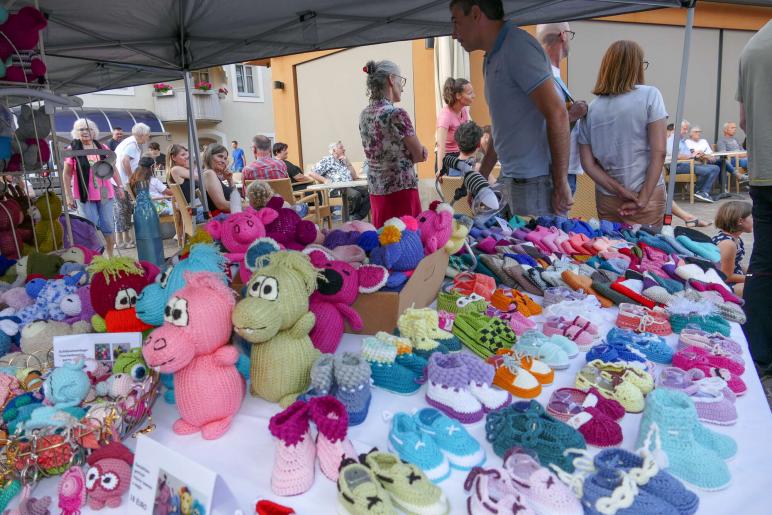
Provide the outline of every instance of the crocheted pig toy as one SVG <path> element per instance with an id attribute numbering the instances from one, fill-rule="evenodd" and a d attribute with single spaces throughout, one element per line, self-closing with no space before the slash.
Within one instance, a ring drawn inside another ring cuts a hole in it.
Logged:
<path id="1" fill-rule="evenodd" d="M 90 467 L 86 474 L 86 487 L 88 495 L 88 507 L 94 510 L 99 510 L 105 507 L 115 508 L 121 505 L 123 495 L 130 488 L 131 473 L 134 457 L 133 453 L 124 445 L 118 441 L 114 441 L 109 444 L 96 450 L 87 458 L 87 462 Z"/>
<path id="2" fill-rule="evenodd" d="M 424 250 L 418 231 L 418 222 L 412 217 L 406 216 L 401 218 L 391 218 L 384 225 L 379 236 L 380 246 L 373 249 L 370 255 L 371 263 L 385 267 L 389 271 L 390 275 L 386 285 L 389 288 L 397 288 L 403 285 L 407 280 L 424 256 Z"/>
<path id="3" fill-rule="evenodd" d="M 160 275 L 159 280 L 145 287 L 137 300 L 136 309 L 137 317 L 148 325 L 159 326 L 164 322 L 164 309 L 169 298 L 185 284 L 184 276 L 185 272 L 211 272 L 219 275 L 224 284 L 227 280 L 224 272 L 225 258 L 212 244 L 197 244 L 192 246 L 188 257 L 171 266 L 167 267 Z"/>
<path id="4" fill-rule="evenodd" d="M 418 217 L 418 226 L 421 239 L 426 254 L 429 255 L 444 247 L 451 237 L 453 230 L 453 208 L 448 204 L 435 201 L 430 204 L 430 208 L 422 212 Z"/>
<path id="5" fill-rule="evenodd" d="M 96 332 L 140 332 L 153 327 L 137 319 L 135 308 L 138 296 L 147 285 L 152 283 L 159 271 L 155 265 L 147 262 L 137 262 L 128 257 L 114 257 L 109 259 L 100 257 L 95 257 L 88 269 L 92 277 L 90 292 L 92 305 L 96 313 L 92 319 L 92 325 Z"/>
<path id="6" fill-rule="evenodd" d="M 292 403 L 309 385 L 311 367 L 320 354 L 308 336 L 315 323 L 315 316 L 309 309 L 309 297 L 316 288 L 318 275 L 307 256 L 297 251 L 279 251 L 278 243 L 265 239 L 254 243 L 247 252 L 246 263 L 254 271 L 246 287 L 246 294 L 234 309 L 232 319 L 235 332 L 251 344 L 251 393 L 272 402 L 278 402 L 285 407 Z"/>
<path id="7" fill-rule="evenodd" d="M 278 217 L 266 226 L 266 235 L 274 240 L 284 248 L 295 250 L 302 250 L 306 246 L 316 240 L 318 231 L 316 226 L 312 221 L 304 220 L 292 209 L 283 207 L 283 199 L 279 196 L 274 196 L 268 203 L 268 208 L 272 208 L 278 213 Z"/>
<path id="8" fill-rule="evenodd" d="M 231 318 L 235 301 L 233 291 L 224 284 L 220 275 L 209 272 L 185 272 L 186 285 L 170 298 L 165 309 L 164 324 L 149 335 L 143 346 L 143 355 L 148 366 L 157 368 L 162 373 L 174 373 L 174 390 L 180 417 L 173 425 L 173 430 L 178 434 L 191 434 L 201 431 L 204 439 L 218 439 L 228 430 L 245 394 L 245 382 L 235 365 L 239 357 L 239 351 L 229 343 L 232 329 Z"/>
<path id="9" fill-rule="evenodd" d="M 316 317 L 316 322 L 310 334 L 311 340 L 315 347 L 324 353 L 334 353 L 339 345 L 344 329 L 346 319 L 354 331 L 362 330 L 362 321 L 359 315 L 351 306 L 360 292 L 367 293 L 377 291 L 385 284 L 389 274 L 385 268 L 375 265 L 364 265 L 356 268 L 342 261 L 336 261 L 330 255 L 318 250 L 312 250 L 308 254 L 314 267 L 321 271 L 322 276 L 317 280 L 317 290 L 313 292 L 310 298 L 310 309 Z"/>
<path id="10" fill-rule="evenodd" d="M 249 279 L 250 271 L 244 264 L 244 256 L 251 243 L 258 239 L 266 236 L 266 229 L 269 224 L 278 218 L 279 214 L 274 209 L 266 208 L 257 211 L 248 206 L 244 211 L 228 215 L 224 220 L 213 219 L 207 223 L 206 230 L 215 240 L 219 240 L 227 251 L 225 255 L 231 262 L 240 264 L 240 276 L 245 284 Z"/>

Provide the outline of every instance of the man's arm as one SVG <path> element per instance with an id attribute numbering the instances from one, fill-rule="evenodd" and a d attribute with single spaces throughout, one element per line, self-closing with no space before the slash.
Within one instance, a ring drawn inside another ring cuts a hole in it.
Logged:
<path id="1" fill-rule="evenodd" d="M 313 170 L 309 170 L 308 174 L 311 178 L 320 183 L 328 183 L 330 179 L 327 179 L 319 174 Z"/>
<path id="2" fill-rule="evenodd" d="M 551 81 L 545 81 L 528 95 L 546 119 L 547 133 L 551 155 L 551 173 L 553 181 L 553 209 L 558 213 L 563 213 L 569 210 L 573 202 L 567 179 L 570 140 L 569 119 L 565 104 L 557 93 Z"/>
<path id="3" fill-rule="evenodd" d="M 486 179 L 489 178 L 491 172 L 493 168 L 496 164 L 498 160 L 497 154 L 494 147 L 494 142 L 493 137 L 491 134 L 489 143 L 488 148 L 480 164 L 479 171 Z"/>

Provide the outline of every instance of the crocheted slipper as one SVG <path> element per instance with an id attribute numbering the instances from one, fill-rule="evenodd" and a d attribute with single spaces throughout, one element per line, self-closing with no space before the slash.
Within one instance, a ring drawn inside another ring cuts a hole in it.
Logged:
<path id="1" fill-rule="evenodd" d="M 644 410 L 645 403 L 643 394 L 639 388 L 629 382 L 625 381 L 619 376 L 614 376 L 608 372 L 602 371 L 592 366 L 588 365 L 580 370 L 577 374 L 575 383 L 577 388 L 587 391 L 593 388 L 607 399 L 615 400 L 624 407 L 625 411 L 632 413 L 639 413 Z"/>
<path id="2" fill-rule="evenodd" d="M 464 295 L 458 292 L 453 291 L 449 292 L 439 292 L 437 299 L 437 310 L 445 311 L 456 314 L 464 312 L 474 311 L 482 313 L 486 310 L 488 305 L 484 298 L 474 293 L 470 295 Z"/>
<path id="3" fill-rule="evenodd" d="M 372 451 L 363 457 L 362 462 L 372 470 L 397 507 L 407 513 L 447 513 L 449 509 L 448 501 L 442 490 L 431 482 L 420 468 L 389 453 Z"/>
<path id="4" fill-rule="evenodd" d="M 620 425 L 597 407 L 578 403 L 574 401 L 571 394 L 562 389 L 553 393 L 548 404 L 547 411 L 557 418 L 566 422 L 571 426 L 579 430 L 585 438 L 587 444 L 599 447 L 609 447 L 617 445 L 622 442 L 622 430 Z M 572 389 L 567 390 L 576 391 Z"/>
<path id="5" fill-rule="evenodd" d="M 361 354 L 345 352 L 334 357 L 334 373 L 336 384 L 335 397 L 344 405 L 349 416 L 349 425 L 354 426 L 362 423 L 366 418 L 371 398 L 370 386 L 371 374 L 371 368 L 368 362 L 362 358 Z"/>
<path id="6" fill-rule="evenodd" d="M 543 290 L 536 286 L 529 277 L 523 266 L 517 263 L 512 263 L 505 265 L 504 269 L 508 275 L 514 279 L 517 283 L 519 288 L 531 294 L 540 296 L 543 295 Z"/>
<path id="7" fill-rule="evenodd" d="M 567 270 L 562 272 L 561 276 L 563 280 L 568 286 L 577 291 L 581 290 L 586 294 L 590 294 L 596 297 L 602 306 L 607 308 L 613 306 L 614 304 L 611 300 L 605 297 L 593 289 L 593 285 L 592 280 L 588 277 L 579 275 Z"/>
<path id="8" fill-rule="evenodd" d="M 453 333 L 473 352 L 484 359 L 496 353 L 499 349 L 512 347 L 517 338 L 511 328 L 502 320 L 475 313 L 467 313 L 458 315 L 454 323 Z"/>
<path id="9" fill-rule="evenodd" d="M 743 353 L 742 346 L 737 342 L 718 333 L 709 333 L 698 328 L 694 327 L 686 327 L 679 335 L 678 350 L 682 349 L 689 346 L 696 346 L 710 351 L 732 355 L 736 361 L 743 362 L 742 353 Z"/>
<path id="10" fill-rule="evenodd" d="M 585 298 L 586 294 L 571 289 L 566 286 L 559 286 L 546 289 L 542 303 L 545 308 L 551 305 L 571 300 L 581 300 Z"/>
<path id="11" fill-rule="evenodd" d="M 542 389 L 541 383 L 528 371 L 522 367 L 516 357 L 512 355 L 500 354 L 489 358 L 486 361 L 495 367 L 495 372 L 493 384 L 517 397 L 529 399 L 537 397 L 541 393 Z"/>
<path id="12" fill-rule="evenodd" d="M 434 408 L 424 408 L 414 413 L 413 417 L 418 428 L 432 438 L 448 460 L 451 467 L 461 470 L 469 470 L 474 467 L 482 465 L 486 459 L 485 451 L 476 439 L 471 436 L 464 427 Z"/>
<path id="13" fill-rule="evenodd" d="M 467 424 L 476 422 L 482 419 L 485 414 L 484 406 L 471 392 L 469 388 L 469 370 L 458 354 L 446 355 L 435 353 L 430 357 L 427 372 L 428 381 L 426 393 L 426 403 L 442 411 L 453 418 Z"/>
<path id="14" fill-rule="evenodd" d="M 489 301 L 496 287 L 495 280 L 491 277 L 483 274 L 475 273 L 462 273 L 454 277 L 453 288 L 456 292 L 466 295 L 474 293 Z"/>
<path id="15" fill-rule="evenodd" d="M 558 345 L 550 341 L 543 333 L 536 331 L 526 331 L 514 347 L 517 352 L 535 357 L 553 369 L 559 370 L 568 368 L 569 364 L 569 360 L 568 355 L 565 350 Z"/>
<path id="16" fill-rule="evenodd" d="M 580 350 L 588 348 L 593 345 L 594 340 L 597 338 L 597 334 L 594 336 L 588 328 L 592 325 L 588 320 L 585 324 L 575 324 L 561 317 L 548 317 L 542 328 L 542 332 L 547 336 L 560 335 L 565 337 L 576 343 Z M 597 332 L 597 328 L 594 330 Z"/>
<path id="17" fill-rule="evenodd" d="M 616 322 L 617 326 L 626 329 L 630 329 L 636 332 L 649 332 L 657 335 L 664 336 L 672 333 L 671 325 L 668 319 L 667 312 L 659 308 L 650 309 L 642 306 L 626 303 L 619 304 L 619 310 Z"/>
<path id="18" fill-rule="evenodd" d="M 699 418 L 703 422 L 726 426 L 735 424 L 737 420 L 737 412 L 734 401 L 734 395 L 729 396 L 725 393 L 728 389 L 725 381 L 717 377 L 706 377 L 701 372 L 699 378 L 692 373 L 673 367 L 667 367 L 661 371 L 658 382 L 658 387 L 670 388 L 680 390 L 687 394 L 693 401 Z"/>
<path id="19" fill-rule="evenodd" d="M 554 380 L 554 371 L 547 365 L 532 356 L 526 355 L 521 355 L 510 349 L 503 349 L 498 352 L 497 356 L 494 356 L 488 360 L 496 360 L 500 356 L 512 356 L 519 361 L 519 366 L 535 377 L 539 383 L 545 386 L 552 384 Z"/>
<path id="20" fill-rule="evenodd" d="M 479 256 L 480 261 L 494 273 L 498 281 L 511 288 L 516 287 L 518 283 L 508 275 L 504 270 L 504 264 L 508 261 L 512 261 L 507 257 L 499 257 L 501 256 L 483 254 Z"/>
<path id="21" fill-rule="evenodd" d="M 310 408 L 309 413 L 311 419 L 317 427 L 318 432 L 316 442 L 316 449 L 320 467 L 324 475 L 333 481 L 337 481 L 339 466 L 343 459 L 347 457 L 355 457 L 356 453 L 350 441 L 346 438 L 348 425 L 348 414 L 345 408 L 338 400 L 331 396 L 313 398 L 309 403 Z"/>
<path id="22" fill-rule="evenodd" d="M 376 477 L 373 471 L 368 467 L 352 460 L 347 460 L 342 464 L 337 484 L 338 490 L 337 501 L 346 513 L 353 514 L 366 513 L 374 515 L 390 515 L 396 512 L 389 495 Z"/>
<path id="23" fill-rule="evenodd" d="M 362 343 L 362 357 L 370 364 L 373 385 L 398 394 L 409 395 L 418 390 L 422 384 L 418 381 L 423 375 L 423 369 L 426 365 L 426 360 L 412 354 L 397 354 L 397 347 L 376 337 L 365 337 Z M 415 370 L 403 365 L 402 360 L 409 356 L 412 360 L 420 360 L 424 364 Z"/>

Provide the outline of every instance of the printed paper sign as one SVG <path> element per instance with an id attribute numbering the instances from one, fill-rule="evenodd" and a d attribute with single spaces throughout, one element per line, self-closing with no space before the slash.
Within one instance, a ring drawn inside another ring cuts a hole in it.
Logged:
<path id="1" fill-rule="evenodd" d="M 60 336 L 56 336 L 53 340 L 54 366 L 59 367 L 68 362 L 76 362 L 82 359 L 91 358 L 112 365 L 118 355 L 131 349 L 140 347 L 142 342 L 142 334 L 137 332 L 129 333 L 96 333 Z"/>
<path id="2" fill-rule="evenodd" d="M 189 458 L 170 449 L 144 435 L 138 435 L 128 501 L 128 512 L 134 514 L 165 515 L 175 513 L 197 514 L 206 515 L 212 513 L 212 505 L 217 479 L 217 474 Z"/>

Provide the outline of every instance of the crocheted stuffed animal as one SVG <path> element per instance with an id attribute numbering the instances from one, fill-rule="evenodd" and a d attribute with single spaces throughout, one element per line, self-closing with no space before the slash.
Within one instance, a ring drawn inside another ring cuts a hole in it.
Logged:
<path id="1" fill-rule="evenodd" d="M 152 326 L 160 326 L 164 319 L 164 309 L 169 298 L 178 290 L 184 286 L 184 273 L 189 272 L 201 272 L 205 271 L 218 274 L 224 283 L 227 281 L 224 271 L 225 259 L 221 253 L 211 244 L 197 244 L 192 246 L 189 256 L 172 266 L 167 267 L 161 274 L 159 280 L 145 287 L 137 300 L 136 309 L 137 317 L 142 321 Z"/>
<path id="2" fill-rule="evenodd" d="M 256 211 L 250 207 L 241 212 L 228 215 L 224 220 L 212 219 L 206 226 L 206 230 L 215 240 L 219 240 L 227 251 L 225 255 L 232 263 L 240 263 L 240 277 L 245 284 L 249 279 L 250 271 L 244 264 L 244 256 L 251 243 L 260 238 L 265 237 L 268 224 L 276 220 L 279 215 L 274 209 L 266 208 Z"/>
<path id="3" fill-rule="evenodd" d="M 300 216 L 292 209 L 283 207 L 283 199 L 279 196 L 274 196 L 268 203 L 268 207 L 273 209 L 278 213 L 278 217 L 266 226 L 266 236 L 273 239 L 284 248 L 295 250 L 302 250 L 307 245 L 314 242 L 317 237 L 318 230 L 316 226 L 313 222 L 306 220 L 302 220 Z"/>
<path id="4" fill-rule="evenodd" d="M 89 323 L 81 321 L 71 325 L 61 321 L 38 320 L 25 324 L 21 330 L 20 343 L 21 353 L 6 354 L 2 359 L 4 363 L 20 355 L 27 355 L 32 356 L 29 366 L 39 366 L 48 362 L 50 353 L 53 347 L 53 337 L 60 336 L 89 333 L 93 331 Z"/>
<path id="5" fill-rule="evenodd" d="M 47 253 L 62 247 L 63 243 L 63 230 L 61 225 L 58 220 L 62 212 L 62 205 L 58 195 L 50 191 L 36 199 L 35 204 L 41 214 L 41 220 L 35 224 L 35 231 L 38 241 L 38 247 L 41 252 Z"/>
<path id="6" fill-rule="evenodd" d="M 18 312 L 17 315 L 23 325 L 34 320 L 51 320 L 60 321 L 65 319 L 68 315 L 63 311 L 62 306 L 66 296 L 76 294 L 78 289 L 77 285 L 80 277 L 84 274 L 80 273 L 74 276 L 68 276 L 61 279 L 54 279 L 47 281 L 37 292 L 32 286 L 37 286 L 38 282 L 28 283 L 27 288 L 27 292 L 30 296 L 35 298 L 35 303 Z"/>
<path id="7" fill-rule="evenodd" d="M 124 445 L 118 441 L 113 441 L 108 445 L 98 448 L 87 458 L 87 462 L 90 467 L 86 474 L 86 487 L 88 494 L 88 507 L 94 510 L 100 510 L 106 506 L 112 508 L 120 506 L 122 501 L 122 495 L 130 488 L 131 471 L 134 459 L 133 453 Z"/>
<path id="8" fill-rule="evenodd" d="M 50 160 L 50 150 L 46 140 L 51 131 L 50 119 L 43 107 L 35 110 L 24 104 L 18 118 L 18 127 L 15 132 L 15 136 L 12 141 L 13 154 L 8 162 L 7 170 L 12 171 L 33 170 L 38 169 Z"/>
<path id="9" fill-rule="evenodd" d="M 31 297 L 28 294 L 25 287 L 20 286 L 18 287 L 11 288 L 1 294 L 0 295 L 0 303 L 15 310 L 15 312 L 19 311 L 32 304 L 36 301 Z"/>
<path id="10" fill-rule="evenodd" d="M 313 250 L 308 254 L 314 267 L 321 271 L 321 276 L 317 281 L 317 289 L 311 295 L 309 304 L 311 312 L 315 314 L 316 322 L 309 336 L 315 347 L 324 353 L 334 353 L 340 343 L 346 320 L 354 331 L 362 330 L 362 321 L 359 314 L 351 307 L 359 293 L 370 293 L 376 291 L 386 284 L 388 272 L 385 268 L 375 265 L 365 265 L 355 268 L 342 261 L 336 261 L 330 255 L 317 250 Z"/>
<path id="11" fill-rule="evenodd" d="M 17 279 L 15 285 L 20 285 L 32 278 L 38 277 L 47 279 L 58 278 L 60 270 L 63 264 L 62 258 L 58 255 L 41 253 L 34 251 L 18 260 L 15 266 Z"/>
<path id="12" fill-rule="evenodd" d="M 20 339 L 20 319 L 13 315 L 13 310 L 9 308 L 0 312 L 0 355 L 4 355 L 10 352 L 12 348 L 18 346 Z"/>
<path id="13" fill-rule="evenodd" d="M 84 363 L 81 361 L 77 363 L 66 363 L 59 367 L 55 368 L 43 383 L 43 391 L 48 405 L 37 408 L 31 414 L 29 419 L 25 424 L 25 428 L 29 429 L 53 426 L 58 427 L 66 425 L 72 421 L 80 420 L 87 411 L 79 407 L 88 394 L 91 388 L 91 382 L 83 367 Z"/>
<path id="14" fill-rule="evenodd" d="M 95 312 L 91 300 L 90 285 L 80 286 L 75 293 L 63 297 L 61 301 L 61 309 L 67 317 L 63 320 L 69 324 L 73 324 L 77 322 L 84 321 L 90 325 Z"/>
<path id="15" fill-rule="evenodd" d="M 451 255 L 455 254 L 460 251 L 464 244 L 469 233 L 469 226 L 454 218 L 453 223 L 453 227 L 451 235 L 444 247 L 445 250 Z"/>
<path id="16" fill-rule="evenodd" d="M 389 219 L 384 225 L 379 236 L 380 246 L 373 249 L 370 255 L 371 263 L 385 267 L 390 273 L 386 286 L 390 288 L 396 288 L 402 286 L 407 280 L 424 256 L 424 250 L 418 231 L 418 223 L 413 217 L 405 216 L 406 217 Z"/>
<path id="17" fill-rule="evenodd" d="M 143 354 L 148 366 L 157 367 L 161 373 L 174 373 L 175 395 L 180 417 L 173 425 L 173 430 L 179 434 L 191 434 L 200 431 L 204 439 L 215 439 L 220 437 L 228 430 L 245 394 L 245 383 L 235 366 L 239 356 L 238 350 L 229 343 L 232 329 L 231 317 L 235 301 L 233 291 L 223 283 L 220 275 L 209 272 L 186 272 L 185 277 L 186 285 L 168 300 L 165 311 L 164 325 L 154 330 L 148 337 L 143 346 Z"/>
<path id="18" fill-rule="evenodd" d="M 4 36 L 0 42 L 0 60 L 3 64 L 0 75 L 7 80 L 25 82 L 24 70 L 19 77 L 19 70 L 14 69 L 18 67 L 12 59 L 17 52 L 34 50 L 39 42 L 39 32 L 46 27 L 47 21 L 44 15 L 38 10 L 33 7 L 28 6 L 21 9 L 16 13 L 9 15 L 0 26 L 0 31 Z M 45 64 L 41 70 L 39 62 L 34 68 L 35 75 L 40 76 L 45 75 Z"/>
<path id="19" fill-rule="evenodd" d="M 251 393 L 272 402 L 278 402 L 285 407 L 295 400 L 298 395 L 306 390 L 310 382 L 310 369 L 320 353 L 314 348 L 308 335 L 315 324 L 315 315 L 309 311 L 309 298 L 316 287 L 318 275 L 307 256 L 297 251 L 280 251 L 277 242 L 258 241 L 247 252 L 246 263 L 254 271 L 246 287 L 246 295 L 235 307 L 232 318 L 235 332 L 251 344 Z"/>
<path id="20" fill-rule="evenodd" d="M 135 308 L 138 296 L 144 288 L 154 280 L 159 271 L 157 267 L 151 263 L 145 262 L 137 262 L 128 257 L 114 257 L 109 259 L 100 257 L 95 257 L 88 269 L 92 277 L 91 290 L 91 303 L 96 313 L 92 319 L 92 325 L 96 332 L 140 332 L 152 327 L 137 318 Z"/>
<path id="21" fill-rule="evenodd" d="M 100 254 L 86 247 L 78 245 L 76 245 L 66 249 L 61 255 L 62 259 L 66 262 L 78 263 L 81 264 L 86 265 L 90 264 L 93 258 Z"/>
<path id="22" fill-rule="evenodd" d="M 421 239 L 426 255 L 432 254 L 446 245 L 452 234 L 453 230 L 453 208 L 448 204 L 435 201 L 430 204 L 429 209 L 422 212 L 418 217 L 418 226 Z"/>

